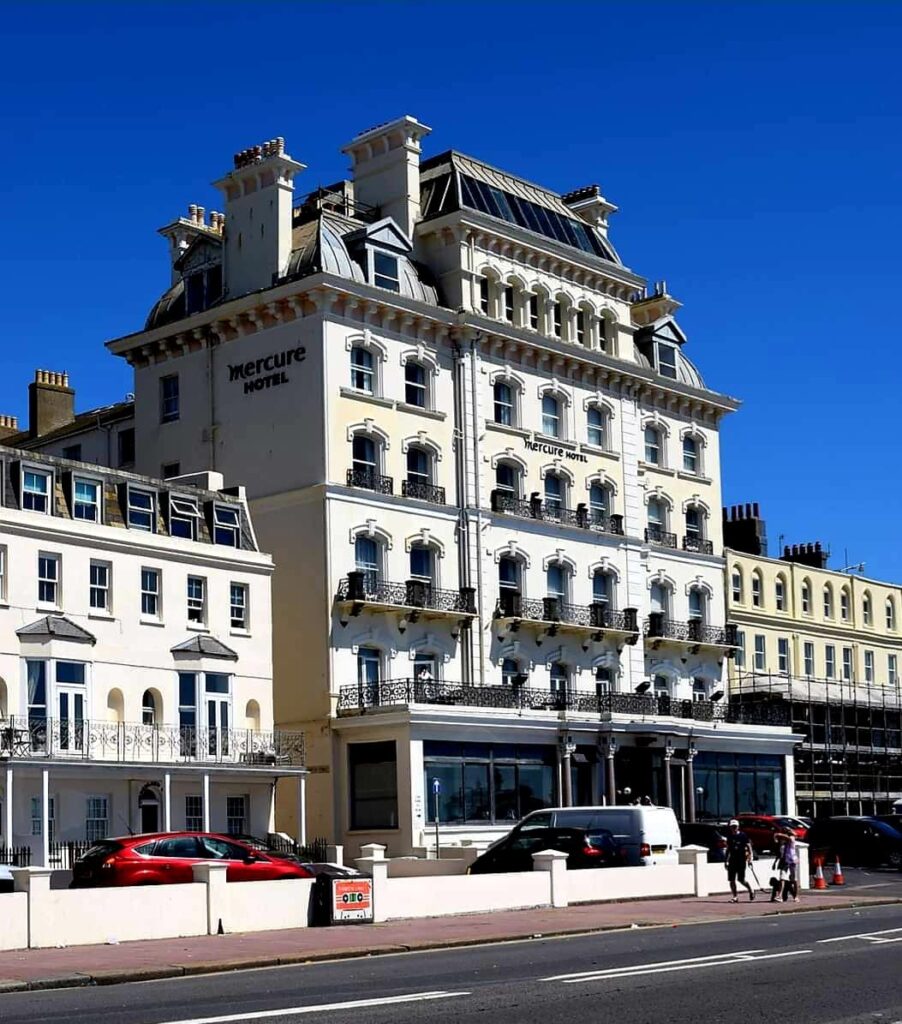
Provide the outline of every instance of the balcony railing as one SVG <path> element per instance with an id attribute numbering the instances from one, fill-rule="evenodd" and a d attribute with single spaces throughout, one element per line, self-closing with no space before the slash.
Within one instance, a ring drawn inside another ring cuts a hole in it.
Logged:
<path id="1" fill-rule="evenodd" d="M 657 546 L 675 549 L 677 548 L 677 538 L 676 534 L 663 530 L 663 528 L 658 526 L 648 526 L 645 530 L 645 539 L 646 543 L 653 544 Z"/>
<path id="2" fill-rule="evenodd" d="M 32 716 L 0 719 L 0 755 L 13 759 L 51 758 L 116 762 L 245 764 L 250 765 L 304 765 L 304 733 L 277 730 L 268 732 L 244 729 L 207 729 L 191 727 L 36 717 Z"/>
<path id="3" fill-rule="evenodd" d="M 638 636 L 637 609 L 612 610 L 606 603 L 596 602 L 586 606 L 567 603 L 558 597 L 527 599 L 518 591 L 502 589 L 499 593 L 496 617 L 518 619 L 551 624 L 563 624 L 599 630 L 614 630 Z"/>
<path id="4" fill-rule="evenodd" d="M 671 717 L 706 722 L 713 721 L 765 725 L 789 725 L 788 709 L 779 704 L 752 704 L 676 699 L 666 696 L 643 695 L 632 693 L 593 693 L 570 690 L 554 690 L 515 685 L 467 685 L 456 682 L 403 678 L 341 687 L 338 702 L 338 714 L 359 714 L 373 709 L 415 705 L 440 705 L 504 710 L 565 711 L 597 715 L 607 719 L 616 714 L 651 717 Z"/>
<path id="5" fill-rule="evenodd" d="M 491 495 L 491 506 L 493 511 L 516 516 L 522 518 L 531 519 L 618 535 L 623 535 L 623 517 L 619 515 L 608 515 L 583 503 L 578 504 L 574 510 L 554 502 L 543 501 L 537 492 L 528 499 L 520 499 L 502 490 L 492 490 Z"/>
<path id="6" fill-rule="evenodd" d="M 683 542 L 682 546 L 684 551 L 701 553 L 708 555 L 713 555 L 713 541 L 702 538 L 695 534 L 688 534 L 683 537 Z"/>
<path id="7" fill-rule="evenodd" d="M 369 469 L 361 468 L 352 468 L 347 471 L 347 486 L 365 489 L 382 494 L 393 495 L 393 478 L 389 476 L 384 476 Z"/>
<path id="8" fill-rule="evenodd" d="M 685 622 L 668 619 L 661 613 L 652 613 L 646 621 L 644 627 L 644 635 L 650 639 L 672 640 L 690 644 L 729 647 L 735 647 L 737 642 L 736 624 L 728 624 L 724 626 L 710 626 L 695 618 Z"/>
<path id="9" fill-rule="evenodd" d="M 445 487 L 414 480 L 403 480 L 402 485 L 402 496 L 441 505 L 446 504 Z"/>
<path id="10" fill-rule="evenodd" d="M 342 602 L 367 603 L 405 608 L 421 609 L 460 614 L 475 614 L 475 590 L 471 588 L 462 588 L 458 590 L 441 590 L 425 580 L 413 579 L 402 582 L 393 582 L 380 579 L 375 573 L 367 571 L 353 571 L 340 581 L 335 600 Z"/>

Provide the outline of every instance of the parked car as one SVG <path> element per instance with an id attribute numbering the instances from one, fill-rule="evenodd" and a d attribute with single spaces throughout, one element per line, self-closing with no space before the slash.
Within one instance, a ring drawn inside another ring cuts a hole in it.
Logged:
<path id="1" fill-rule="evenodd" d="M 301 860 L 294 849 L 287 844 L 277 844 L 270 838 L 264 838 L 244 833 L 230 834 L 228 838 L 237 840 L 257 850 L 277 858 L 292 859 L 298 861 Z"/>
<path id="2" fill-rule="evenodd" d="M 759 853 L 776 851 L 779 842 L 775 839 L 776 833 L 793 833 L 798 841 L 806 841 L 808 828 L 800 819 L 788 816 L 766 815 L 758 815 L 747 813 L 741 813 L 736 816 L 740 824 L 740 829 L 749 836 L 754 850 Z"/>
<path id="3" fill-rule="evenodd" d="M 514 829 L 510 834 L 494 844 L 470 865 L 470 874 L 529 871 L 533 869 L 532 855 L 543 850 L 557 850 L 568 854 L 567 869 L 581 869 L 619 866 L 626 863 L 625 850 L 618 846 L 613 834 L 605 829 L 591 829 L 576 827 Z"/>
<path id="4" fill-rule="evenodd" d="M 14 891 L 14 880 L 9 865 L 0 863 L 0 893 L 8 893 Z"/>
<path id="5" fill-rule="evenodd" d="M 182 832 L 176 833 L 145 834 L 101 840 L 74 862 L 72 887 L 147 885 L 171 883 L 185 883 L 193 881 L 193 866 L 204 861 L 223 861 L 228 864 L 227 879 L 231 882 L 311 877 L 311 873 L 295 860 L 262 851 L 232 837 L 209 833 Z"/>
<path id="6" fill-rule="evenodd" d="M 836 816 L 815 821 L 807 836 L 811 858 L 822 857 L 826 861 L 832 861 L 838 854 L 844 866 L 888 866 L 902 870 L 902 833 L 887 823 L 874 818 L 859 816 Z"/>
<path id="7" fill-rule="evenodd" d="M 682 845 L 696 845 L 706 847 L 708 851 L 707 860 L 711 862 L 723 863 L 726 858 L 727 841 L 726 836 L 727 830 L 726 826 L 714 823 L 698 822 L 696 823 L 680 823 L 680 829 L 681 841 Z"/>

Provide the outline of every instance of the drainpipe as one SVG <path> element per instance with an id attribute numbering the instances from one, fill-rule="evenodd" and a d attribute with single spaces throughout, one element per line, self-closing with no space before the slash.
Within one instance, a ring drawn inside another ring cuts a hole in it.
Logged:
<path id="1" fill-rule="evenodd" d="M 470 541 L 467 510 L 469 503 L 465 461 L 468 448 L 464 395 L 464 373 L 463 354 L 459 344 L 455 341 L 453 346 L 454 360 L 454 410 L 456 423 L 455 436 L 457 447 L 455 466 L 458 507 L 458 532 L 459 536 L 458 553 L 460 586 L 472 586 Z M 461 631 L 462 682 L 468 684 L 472 682 L 472 627 L 468 620 L 467 628 Z"/>
<path id="2" fill-rule="evenodd" d="M 214 367 L 214 349 L 218 342 L 218 336 L 212 334 L 208 339 L 208 370 L 209 392 L 210 419 L 208 468 L 212 471 L 216 471 L 216 412 Z"/>
<path id="3" fill-rule="evenodd" d="M 484 618 L 484 593 L 483 589 L 481 547 L 482 539 L 482 520 L 479 426 L 477 419 L 477 395 L 476 355 L 478 343 L 483 336 L 481 332 L 477 332 L 469 343 L 470 355 L 471 398 L 473 421 L 473 436 L 472 440 L 474 465 L 474 497 L 476 512 L 476 555 L 477 605 L 479 672 L 479 685 L 485 685 Z"/>

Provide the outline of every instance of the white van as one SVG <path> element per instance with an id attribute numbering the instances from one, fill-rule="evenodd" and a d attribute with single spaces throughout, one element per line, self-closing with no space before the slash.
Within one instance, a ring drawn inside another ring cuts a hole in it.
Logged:
<path id="1" fill-rule="evenodd" d="M 675 864 L 679 862 L 678 851 L 681 845 L 680 829 L 674 811 L 669 807 L 612 805 L 614 806 L 550 808 L 533 812 L 522 819 L 514 831 L 527 833 L 530 829 L 553 827 L 591 828 L 607 829 L 613 834 L 617 842 L 625 851 L 627 863 L 634 866 L 661 864 Z"/>

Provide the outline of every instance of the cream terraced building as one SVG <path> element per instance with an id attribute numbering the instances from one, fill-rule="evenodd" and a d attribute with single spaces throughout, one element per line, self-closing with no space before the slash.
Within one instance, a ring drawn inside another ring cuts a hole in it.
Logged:
<path id="1" fill-rule="evenodd" d="M 432 836 L 434 779 L 446 836 L 456 840 L 496 834 L 529 810 L 554 803 L 653 798 L 689 816 L 738 809 L 740 771 L 752 773 L 754 809 L 787 809 L 788 730 L 733 708 L 724 695 L 724 666 L 735 640 L 724 613 L 718 425 L 738 403 L 708 387 L 685 353 L 687 341 L 674 318 L 679 302 L 626 267 L 608 237 L 609 204 L 594 185 L 563 196 L 452 150 L 422 161 L 423 123 L 405 117 L 357 135 L 347 147 L 352 177 L 295 200 L 295 181 L 304 169 L 278 138 L 236 155 L 233 169 L 217 182 L 226 212 L 210 216 L 196 206 L 161 230 L 170 245 L 171 283 L 139 332 L 107 343 L 134 368 L 136 465 L 143 472 L 214 470 L 245 485 L 261 541 L 274 555 L 275 708 L 279 724 L 306 732 L 310 767 L 309 829 L 351 846 L 378 839 L 394 854 L 421 847 Z"/>
<path id="2" fill-rule="evenodd" d="M 0 445 L 0 847 L 3 859 L 67 869 L 73 851 L 107 836 L 172 828 L 265 834 L 274 829 L 275 783 L 286 778 L 293 793 L 303 782 L 303 735 L 273 731 L 270 586 L 273 560 L 259 550 L 242 493 L 224 491 L 214 473 L 167 482 Z M 61 376 L 40 371 L 52 386 L 67 387 Z"/>

